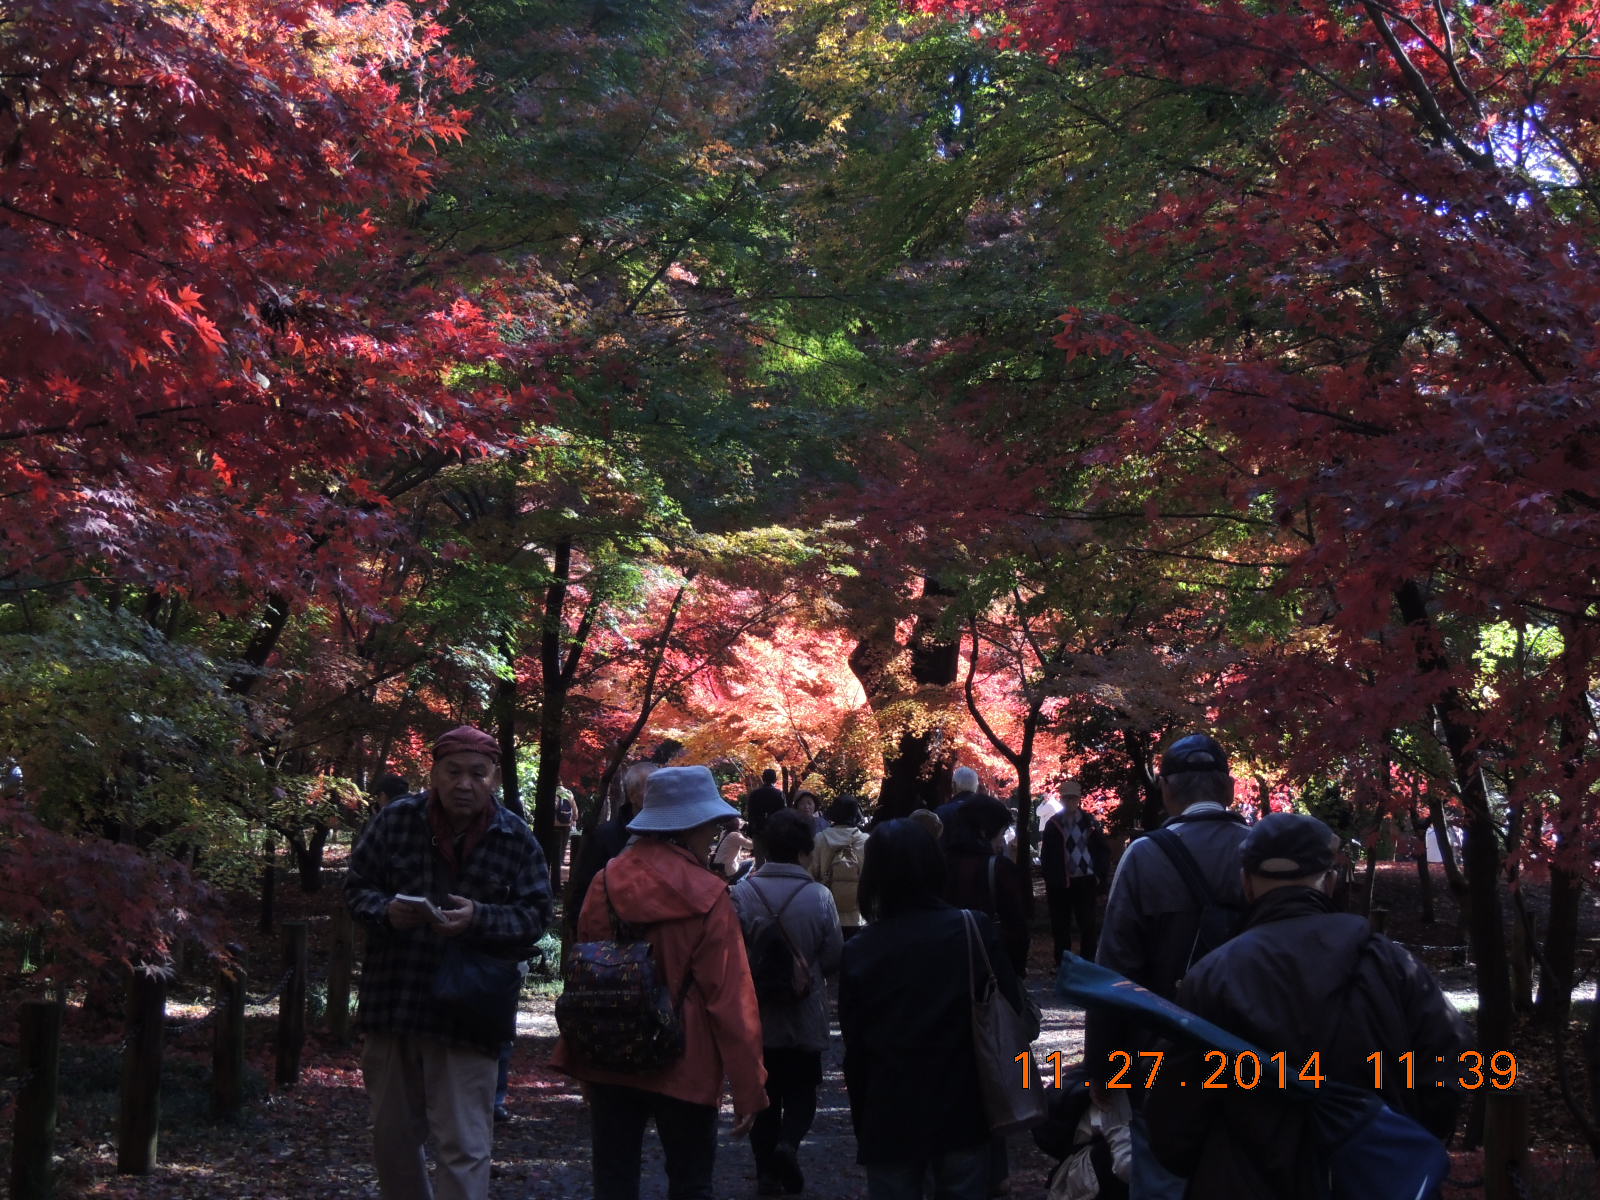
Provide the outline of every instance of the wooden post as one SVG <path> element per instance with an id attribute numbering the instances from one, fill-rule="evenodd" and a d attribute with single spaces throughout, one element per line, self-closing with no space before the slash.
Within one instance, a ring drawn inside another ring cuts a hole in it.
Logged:
<path id="1" fill-rule="evenodd" d="M 1524 1193 L 1515 1183 L 1514 1172 L 1519 1174 L 1526 1166 L 1529 1132 L 1529 1102 L 1527 1092 L 1514 1090 L 1484 1095 L 1484 1200 L 1514 1200 Z"/>
<path id="2" fill-rule="evenodd" d="M 224 967 L 219 972 L 215 987 L 213 1056 L 211 1090 L 211 1114 L 214 1120 L 235 1121 L 242 1112 L 245 1063 L 245 1036 L 244 1011 L 246 990 L 245 975 L 242 969 Z"/>
<path id="3" fill-rule="evenodd" d="M 167 977 L 161 970 L 141 967 L 133 969 L 129 983 L 126 1042 L 123 1060 L 120 1103 L 117 1171 L 122 1174 L 148 1175 L 156 1163 L 159 1122 L 159 1100 Z"/>
<path id="4" fill-rule="evenodd" d="M 261 932 L 271 932 L 274 922 L 276 870 L 276 839 L 269 830 L 264 840 L 261 886 L 259 928 Z"/>
<path id="5" fill-rule="evenodd" d="M 1385 933 L 1389 911 L 1386 907 L 1379 906 L 1372 908 L 1369 917 L 1370 926 L 1373 932 L 1381 934 Z"/>
<path id="6" fill-rule="evenodd" d="M 1519 906 L 1513 906 L 1508 942 L 1508 963 L 1513 1008 L 1520 1013 L 1530 1011 L 1533 1006 L 1533 964 L 1529 930 L 1526 915 Z"/>
<path id="7" fill-rule="evenodd" d="M 334 911 L 328 973 L 327 1018 L 329 1033 L 340 1045 L 348 1042 L 351 982 L 353 974 L 355 931 L 353 918 L 348 908 L 341 904 Z"/>
<path id="8" fill-rule="evenodd" d="M 12 1200 L 47 1200 L 55 1194 L 52 1163 L 58 1104 L 59 1048 L 63 1007 L 53 1001 L 29 1000 L 21 1003 L 19 1015 L 19 1083 L 16 1099 L 10 1185 Z"/>
<path id="9" fill-rule="evenodd" d="M 298 1080 L 301 1053 L 306 1034 L 307 992 L 307 949 L 308 925 L 304 920 L 282 923 L 282 965 L 286 976 L 280 995 L 276 1053 L 276 1083 L 282 1087 L 292 1087 Z"/>

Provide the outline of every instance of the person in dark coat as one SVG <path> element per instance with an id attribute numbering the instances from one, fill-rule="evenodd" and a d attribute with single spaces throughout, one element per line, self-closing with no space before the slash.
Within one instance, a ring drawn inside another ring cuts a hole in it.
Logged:
<path id="1" fill-rule="evenodd" d="M 390 803 L 412 792 L 406 777 L 392 773 L 387 773 L 378 777 L 374 783 L 370 802 L 373 813 L 379 812 Z"/>
<path id="2" fill-rule="evenodd" d="M 393 801 L 374 817 L 352 851 L 344 886 L 346 905 L 368 933 L 356 1026 L 365 1036 L 361 1070 L 369 1101 L 379 1191 L 384 1200 L 412 1200 L 437 1194 L 450 1200 L 486 1200 L 489 1195 L 496 1063 L 503 1036 L 488 1022 L 463 1016 L 433 997 L 434 980 L 451 944 L 510 962 L 529 957 L 549 922 L 554 907 L 543 853 L 524 821 L 499 804 L 500 748 L 497 739 L 482 730 L 463 725 L 436 739 L 427 791 Z M 435 1176 L 430 1186 L 423 1143 L 434 1141 Z M 509 990 L 500 998 L 515 1004 Z"/>
<path id="3" fill-rule="evenodd" d="M 965 916 L 943 899 L 945 863 L 931 833 L 907 818 L 878 825 L 866 842 L 859 898 L 869 924 L 844 946 L 837 1011 L 845 1046 L 844 1067 L 859 1162 L 866 1168 L 868 1200 L 921 1200 L 925 1176 L 931 1173 L 939 1200 L 983 1200 L 988 1191 L 990 1133 L 981 1102 L 971 1020 L 972 1003 Z M 1002 994 L 1020 1010 L 1021 990 L 992 922 L 983 914 L 974 915 Z"/>
<path id="4" fill-rule="evenodd" d="M 1368 1056 L 1381 1053 L 1386 1069 L 1381 1095 L 1391 1108 L 1409 1115 L 1444 1141 L 1453 1132 L 1459 1105 L 1460 1053 L 1470 1045 L 1469 1029 L 1429 973 L 1404 949 L 1371 929 L 1365 918 L 1333 910 L 1336 836 L 1325 824 L 1309 816 L 1279 813 L 1254 825 L 1240 847 L 1244 893 L 1250 904 L 1243 931 L 1195 964 L 1181 984 L 1176 1001 L 1187 1009 L 1262 1048 L 1262 1078 L 1258 1087 L 1201 1088 L 1217 1064 L 1196 1047 L 1170 1052 L 1144 1107 L 1152 1142 L 1166 1167 L 1190 1179 L 1185 1200 L 1321 1200 L 1330 1193 L 1326 1167 L 1315 1150 L 1306 1104 L 1285 1101 L 1271 1056 L 1282 1052 L 1286 1071 L 1322 1074 L 1327 1080 L 1372 1089 L 1375 1069 Z M 1415 1057 L 1411 1086 L 1396 1063 L 1406 1051 Z"/>
<path id="5" fill-rule="evenodd" d="M 1127 848 L 1113 876 L 1095 959 L 1165 999 L 1172 999 L 1189 962 L 1200 927 L 1202 909 L 1159 844 L 1141 837 Z M 1237 849 L 1248 829 L 1242 817 L 1230 809 L 1234 789 L 1225 751 L 1210 734 L 1192 733 L 1174 740 L 1162 755 L 1159 782 L 1167 819 L 1165 824 L 1191 853 L 1213 896 L 1222 904 L 1242 905 Z M 1103 1087 L 1115 1069 L 1111 1055 L 1118 1050 L 1134 1055 L 1155 1045 L 1156 1032 L 1125 1015 L 1108 1010 L 1090 1010 L 1086 1019 L 1085 1054 L 1098 1104 L 1110 1103 Z M 1149 1148 L 1142 1110 L 1145 1091 L 1132 1091 L 1133 1176 L 1130 1192 L 1141 1200 L 1176 1200 L 1184 1194 L 1183 1180 L 1164 1168 Z"/>
<path id="6" fill-rule="evenodd" d="M 980 781 L 977 771 L 970 767 L 960 766 L 954 769 L 951 776 L 952 796 L 950 800 L 939 806 L 934 810 L 943 825 L 947 828 L 952 822 L 957 811 L 967 802 L 980 795 Z"/>
<path id="7" fill-rule="evenodd" d="M 986 913 L 997 921 L 1011 967 L 1019 978 L 1025 976 L 1029 939 L 1028 904 L 1022 874 L 1018 865 L 995 850 L 994 841 L 1012 822 L 1010 810 L 997 799 L 978 794 L 956 809 L 944 830 L 942 846 L 948 864 L 945 897 L 952 905 Z"/>
<path id="8" fill-rule="evenodd" d="M 620 784 L 621 800 L 611 820 L 599 824 L 584 833 L 578 855 L 570 874 L 563 920 L 570 940 L 575 934 L 580 913 L 591 883 L 608 862 L 622 851 L 633 836 L 628 827 L 642 803 L 649 777 L 660 767 L 655 763 L 644 761 L 629 765 L 622 775 Z"/>
<path id="9" fill-rule="evenodd" d="M 755 856 L 758 865 L 765 862 L 766 858 L 763 839 L 765 824 L 772 814 L 787 807 L 787 800 L 782 790 L 777 786 L 778 774 L 775 769 L 763 769 L 761 785 L 751 791 L 745 799 L 745 816 L 749 835 L 753 839 Z"/>
<path id="10" fill-rule="evenodd" d="M 1054 949 L 1054 961 L 1058 964 L 1063 953 L 1070 950 L 1073 924 L 1078 924 L 1081 957 L 1094 960 L 1097 944 L 1096 897 L 1109 884 L 1110 860 L 1108 841 L 1097 820 L 1081 810 L 1081 787 L 1076 780 L 1067 780 L 1060 786 L 1061 809 L 1046 822 L 1042 835 L 1041 874 L 1045 884 Z"/>

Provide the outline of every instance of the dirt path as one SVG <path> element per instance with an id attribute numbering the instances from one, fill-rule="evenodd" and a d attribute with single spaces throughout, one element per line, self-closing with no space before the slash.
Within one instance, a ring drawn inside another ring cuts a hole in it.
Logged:
<path id="1" fill-rule="evenodd" d="M 539 1065 L 548 1059 L 556 1031 L 546 1003 L 526 1011 L 521 1022 L 509 1105 L 519 1118 L 497 1136 L 494 1200 L 589 1197 L 588 1115 L 568 1081 Z M 864 1176 L 855 1162 L 855 1146 L 841 1070 L 842 1046 L 835 1023 L 834 1036 L 824 1056 L 824 1075 L 816 1122 L 800 1153 L 807 1180 L 805 1195 L 813 1200 L 858 1200 L 865 1196 Z M 1082 1052 L 1082 1013 L 1061 1008 L 1042 979 L 1033 979 L 1031 989 L 1044 1010 L 1045 1022 L 1036 1050 L 1041 1056 L 1060 1049 L 1069 1060 Z M 717 1196 L 733 1198 L 755 1196 L 754 1168 L 747 1142 L 727 1136 L 731 1115 L 725 1108 L 716 1164 Z M 1041 1200 L 1050 1160 L 1038 1152 L 1025 1134 L 1011 1140 L 1013 1196 L 1021 1200 Z M 658 1142 L 647 1134 L 641 1200 L 665 1200 L 665 1174 Z"/>

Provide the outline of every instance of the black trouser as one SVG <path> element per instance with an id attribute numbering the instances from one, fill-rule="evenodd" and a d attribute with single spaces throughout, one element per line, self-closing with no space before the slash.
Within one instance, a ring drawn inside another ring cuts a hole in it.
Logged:
<path id="1" fill-rule="evenodd" d="M 556 826 L 553 830 L 555 841 L 554 853 L 548 863 L 548 871 L 551 887 L 555 895 L 560 896 L 567 850 L 571 832 L 570 826 Z"/>
<path id="2" fill-rule="evenodd" d="M 781 1141 L 796 1149 L 813 1124 L 817 1105 L 817 1091 L 822 1078 L 821 1052 L 797 1048 L 768 1046 L 763 1051 L 767 1074 L 766 1089 L 770 1105 L 757 1115 L 749 1136 L 759 1174 L 772 1171 L 774 1149 Z"/>
<path id="3" fill-rule="evenodd" d="M 1097 888 L 1095 876 L 1073 876 L 1068 887 L 1047 884 L 1047 897 L 1055 956 L 1054 962 L 1059 965 L 1062 953 L 1071 949 L 1071 934 L 1074 921 L 1078 924 L 1081 946 L 1080 957 L 1093 960 L 1097 945 L 1097 929 L 1095 907 Z"/>
<path id="4" fill-rule="evenodd" d="M 648 1120 L 654 1119 L 664 1154 L 670 1200 L 713 1200 L 713 1171 L 716 1142 L 717 1107 L 692 1103 L 634 1087 L 595 1083 L 589 1085 L 592 1129 L 594 1200 L 635 1200 L 639 1197 L 643 1133 Z"/>

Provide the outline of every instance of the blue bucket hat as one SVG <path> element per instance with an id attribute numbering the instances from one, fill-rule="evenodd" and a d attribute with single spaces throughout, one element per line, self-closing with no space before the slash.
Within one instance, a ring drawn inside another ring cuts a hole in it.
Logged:
<path id="1" fill-rule="evenodd" d="M 703 766 L 665 767 L 649 776 L 641 809 L 626 827 L 630 832 L 664 834 L 684 832 L 714 821 L 738 824 L 739 813 L 724 800 L 709 769 Z"/>

